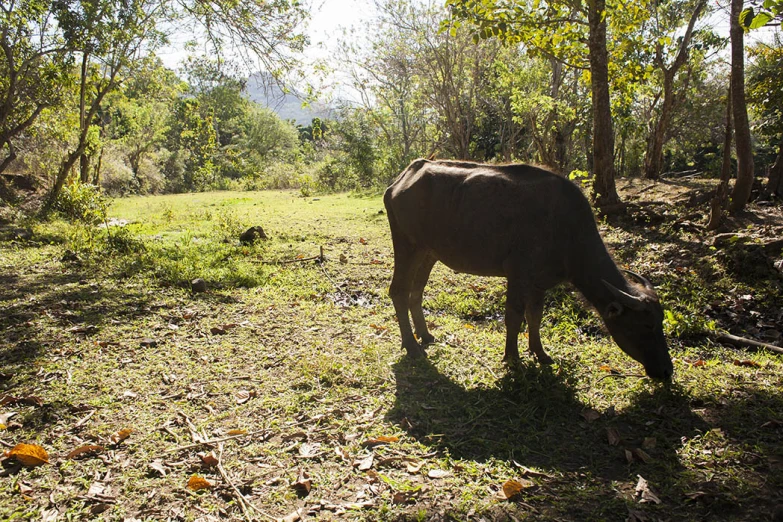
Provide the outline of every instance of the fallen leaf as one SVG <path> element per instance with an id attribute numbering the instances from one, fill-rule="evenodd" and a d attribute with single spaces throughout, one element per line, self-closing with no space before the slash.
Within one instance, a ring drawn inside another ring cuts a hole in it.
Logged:
<path id="1" fill-rule="evenodd" d="M 17 483 L 19 489 L 19 493 L 26 496 L 30 495 L 33 491 L 33 487 L 25 483 L 20 480 Z"/>
<path id="2" fill-rule="evenodd" d="M 372 468 L 373 464 L 374 456 L 371 452 L 367 457 L 354 461 L 353 466 L 358 468 L 361 471 L 366 471 Z"/>
<path id="3" fill-rule="evenodd" d="M 187 486 L 190 490 L 196 491 L 204 489 L 211 489 L 215 486 L 211 482 L 204 478 L 198 475 L 192 475 L 189 480 Z"/>
<path id="4" fill-rule="evenodd" d="M 255 390 L 247 390 L 241 389 L 236 392 L 235 396 L 236 404 L 240 405 L 246 403 L 250 399 L 256 397 L 257 393 Z"/>
<path id="5" fill-rule="evenodd" d="M 67 454 L 66 459 L 74 459 L 80 457 L 90 456 L 100 452 L 104 451 L 105 447 L 98 445 L 83 445 L 73 450 Z"/>
<path id="6" fill-rule="evenodd" d="M 345 461 L 349 461 L 350 459 L 349 455 L 345 449 L 340 446 L 335 446 L 334 448 L 336 453 L 341 459 Z"/>
<path id="7" fill-rule="evenodd" d="M 376 446 L 388 444 L 398 442 L 399 438 L 395 436 L 381 436 L 366 440 L 361 443 L 362 447 L 367 447 L 371 448 Z"/>
<path id="8" fill-rule="evenodd" d="M 579 414 L 589 423 L 593 422 L 599 418 L 600 418 L 601 414 L 597 411 L 591 408 L 586 408 Z"/>
<path id="9" fill-rule="evenodd" d="M 206 467 L 214 467 L 218 465 L 219 461 L 213 452 L 209 452 L 201 456 L 202 465 Z"/>
<path id="10" fill-rule="evenodd" d="M 306 458 L 312 458 L 320 454 L 321 443 L 313 443 L 303 442 L 299 447 L 299 456 Z"/>
<path id="11" fill-rule="evenodd" d="M 154 339 L 150 338 L 146 338 L 140 341 L 140 346 L 143 347 L 157 347 L 158 345 L 158 341 Z"/>
<path id="12" fill-rule="evenodd" d="M 299 474 L 298 479 L 289 486 L 295 490 L 297 494 L 301 497 L 307 496 L 312 488 L 312 484 L 311 480 L 309 476 L 306 472 L 302 470 Z"/>
<path id="13" fill-rule="evenodd" d="M 368 241 L 364 238 L 360 237 L 359 240 L 360 243 L 364 245 L 368 244 Z"/>
<path id="14" fill-rule="evenodd" d="M 25 404 L 35 406 L 43 406 L 43 400 L 39 397 L 33 395 L 22 397 L 17 397 L 9 395 L 4 395 L 0 400 L 0 406 L 3 406 L 19 404 Z"/>
<path id="15" fill-rule="evenodd" d="M 148 465 L 150 469 L 158 473 L 162 476 L 166 476 L 167 474 L 166 468 L 164 466 L 162 461 L 158 459 Z"/>
<path id="16" fill-rule="evenodd" d="M 607 428 L 607 437 L 609 445 L 613 446 L 617 446 L 620 442 L 621 438 L 617 429 L 613 428 Z"/>
<path id="17" fill-rule="evenodd" d="M 126 439 L 130 436 L 134 429 L 125 428 L 127 429 L 122 429 L 110 436 L 110 441 L 115 444 L 118 444 Z"/>
<path id="18" fill-rule="evenodd" d="M 302 519 L 301 518 L 300 509 L 289 514 L 282 518 L 278 519 L 278 521 L 276 522 L 297 522 Z"/>
<path id="19" fill-rule="evenodd" d="M 248 433 L 249 432 L 245 429 L 232 429 L 227 431 L 227 435 L 232 436 L 240 435 L 244 435 Z"/>
<path id="20" fill-rule="evenodd" d="M 630 450 L 626 449 L 624 449 L 624 454 L 626 459 L 629 464 L 633 463 L 634 459 L 633 454 Z"/>
<path id="21" fill-rule="evenodd" d="M 392 497 L 392 504 L 398 505 L 411 503 L 415 503 L 415 492 L 395 492 Z"/>
<path id="22" fill-rule="evenodd" d="M 348 262 L 348 258 L 345 255 L 341 253 L 339 257 L 339 259 L 340 263 L 345 264 L 349 263 Z"/>
<path id="23" fill-rule="evenodd" d="M 18 414 L 18 412 L 12 411 L 11 411 L 1 414 L 0 415 L 0 424 L 7 425 L 9 421 L 10 418 Z"/>
<path id="24" fill-rule="evenodd" d="M 650 488 L 649 484 L 641 475 L 637 475 L 639 479 L 635 488 L 635 493 L 639 498 L 639 503 L 650 503 L 661 504 L 661 500 L 654 494 Z"/>
<path id="25" fill-rule="evenodd" d="M 526 479 L 522 479 L 521 481 L 513 480 L 507 480 L 502 486 L 502 494 L 503 498 L 509 500 L 518 495 L 525 489 L 532 487 L 536 484 L 531 481 Z"/>
<path id="26" fill-rule="evenodd" d="M 646 450 L 654 449 L 656 447 L 657 443 L 657 439 L 654 437 L 645 437 L 642 443 L 642 448 Z"/>
<path id="27" fill-rule="evenodd" d="M 637 447 L 634 451 L 634 455 L 646 464 L 649 464 L 652 460 L 652 458 L 643 450 Z"/>
<path id="28" fill-rule="evenodd" d="M 692 363 L 691 364 L 692 367 L 702 367 L 706 366 L 706 362 L 702 359 L 698 359 L 698 360 Z"/>
<path id="29" fill-rule="evenodd" d="M 34 444 L 28 444 L 20 443 L 10 450 L 5 452 L 5 457 L 14 458 L 23 465 L 27 467 L 33 467 L 49 463 L 49 458 L 47 453 L 44 448 Z"/>
<path id="30" fill-rule="evenodd" d="M 225 329 L 220 326 L 215 326 L 210 328 L 210 333 L 214 335 L 223 335 L 227 333 Z"/>
<path id="31" fill-rule="evenodd" d="M 448 477 L 452 475 L 452 473 L 446 470 L 437 469 L 433 469 L 429 471 L 427 476 L 432 479 L 440 479 Z"/>
<path id="32" fill-rule="evenodd" d="M 387 331 L 388 329 L 388 327 L 381 325 L 374 324 L 370 324 L 370 327 L 374 329 L 379 332 Z"/>
<path id="33" fill-rule="evenodd" d="M 408 462 L 406 466 L 406 471 L 409 473 L 414 474 L 418 473 L 423 466 L 424 465 L 424 461 L 421 461 L 417 462 Z"/>
<path id="34" fill-rule="evenodd" d="M 737 366 L 754 367 L 758 368 L 763 366 L 759 363 L 751 360 L 733 360 L 733 364 Z"/>

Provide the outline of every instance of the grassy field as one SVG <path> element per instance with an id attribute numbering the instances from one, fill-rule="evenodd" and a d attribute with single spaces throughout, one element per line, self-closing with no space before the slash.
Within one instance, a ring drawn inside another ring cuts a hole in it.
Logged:
<path id="1" fill-rule="evenodd" d="M 394 261 L 381 197 L 327 196 L 306 199 L 291 191 L 139 197 L 114 201 L 109 216 L 128 223 L 110 231 L 57 221 L 35 225 L 33 241 L 0 241 L 0 440 L 9 449 L 20 443 L 41 445 L 48 453 L 47 464 L 28 468 L 5 458 L 0 486 L 0 520 L 273 520 L 277 518 L 327 520 L 771 520 L 783 501 L 783 365 L 778 355 L 743 352 L 713 344 L 701 331 L 753 323 L 759 330 L 780 328 L 781 278 L 772 271 L 751 277 L 703 244 L 699 233 L 669 226 L 679 217 L 673 214 L 654 226 L 636 222 L 603 223 L 601 229 L 621 264 L 651 276 L 663 299 L 676 378 L 669 386 L 641 377 L 642 368 L 619 350 L 605 334 L 598 319 L 569 288 L 554 289 L 548 298 L 542 337 L 556 364 L 542 369 L 528 356 L 520 369 L 503 366 L 503 280 L 466 276 L 437 265 L 425 294 L 425 308 L 436 340 L 424 362 L 405 358 L 387 289 Z M 271 239 L 249 246 L 239 245 L 237 235 L 251 225 L 261 225 Z M 204 278 L 208 291 L 192 293 L 190 281 Z M 323 247 L 326 261 L 313 261 Z"/>

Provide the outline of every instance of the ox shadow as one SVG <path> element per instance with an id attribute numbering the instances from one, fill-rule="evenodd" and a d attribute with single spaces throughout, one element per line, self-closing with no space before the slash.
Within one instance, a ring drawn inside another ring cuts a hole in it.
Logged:
<path id="1" fill-rule="evenodd" d="M 729 496 L 714 495 L 702 502 L 692 502 L 687 495 L 704 488 L 704 479 L 683 465 L 680 453 L 685 441 L 720 427 L 731 439 L 753 444 L 755 436 L 740 429 L 731 416 L 706 420 L 700 407 L 676 383 L 639 386 L 628 405 L 616 413 L 611 409 L 589 423 L 582 415 L 588 408 L 578 397 L 578 390 L 586 384 L 577 380 L 577 367 L 543 368 L 531 362 L 498 376 L 496 383 L 469 389 L 438 370 L 436 354 L 432 360 L 411 361 L 404 357 L 393 365 L 397 388 L 395 402 L 386 417 L 418 442 L 442 455 L 479 462 L 504 461 L 543 470 L 550 476 L 542 481 L 541 493 L 525 500 L 550 517 L 574 520 L 626 520 L 630 509 L 662 509 L 651 506 L 639 506 L 633 499 L 633 487 L 639 474 L 654 484 L 671 509 L 687 517 L 703 518 L 721 512 L 717 519 L 731 519 L 743 509 Z M 636 457 L 629 464 L 624 450 L 636 451 L 646 438 L 655 438 L 655 447 L 646 449 L 647 463 Z M 606 435 L 613 428 L 623 438 L 618 446 L 611 446 Z M 763 510 L 771 514 L 776 501 L 771 498 Z M 743 408 L 743 397 L 732 409 Z M 767 401 L 781 402 L 767 396 Z"/>

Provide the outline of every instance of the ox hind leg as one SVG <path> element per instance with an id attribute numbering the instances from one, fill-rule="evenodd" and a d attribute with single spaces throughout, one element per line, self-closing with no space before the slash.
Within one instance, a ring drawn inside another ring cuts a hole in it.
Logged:
<path id="1" fill-rule="evenodd" d="M 437 260 L 432 255 L 427 254 L 422 260 L 415 272 L 412 286 L 409 297 L 409 305 L 416 335 L 418 336 L 424 346 L 434 342 L 434 336 L 429 333 L 422 309 L 423 293 L 425 287 L 432 269 Z"/>
<path id="2" fill-rule="evenodd" d="M 424 251 L 418 250 L 411 244 L 395 236 L 393 228 L 392 238 L 394 245 L 394 271 L 389 291 L 390 296 L 393 302 L 399 325 L 402 347 L 406 349 L 408 355 L 413 358 L 425 356 L 425 352 L 414 337 L 409 318 L 410 302 L 410 297 L 413 285 L 413 280 L 422 261 L 426 255 Z"/>
<path id="3" fill-rule="evenodd" d="M 543 349 L 540 337 L 540 327 L 543 311 L 544 293 L 538 290 L 525 290 L 532 287 L 509 277 L 507 292 L 505 324 L 506 322 L 506 342 L 503 360 L 509 363 L 514 363 L 519 360 L 518 337 L 523 319 L 528 322 L 529 351 L 536 356 L 540 364 L 552 364 L 552 359 Z"/>

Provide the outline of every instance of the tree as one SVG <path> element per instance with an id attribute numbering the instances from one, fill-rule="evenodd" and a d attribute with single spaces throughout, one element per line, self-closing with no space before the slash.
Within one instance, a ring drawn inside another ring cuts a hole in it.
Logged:
<path id="1" fill-rule="evenodd" d="M 660 70 L 662 85 L 662 91 L 660 95 L 661 105 L 656 121 L 651 123 L 652 130 L 648 143 L 644 163 L 644 176 L 649 179 L 656 179 L 660 176 L 663 156 L 663 147 L 665 143 L 673 110 L 677 102 L 675 88 L 675 78 L 683 66 L 687 63 L 690 46 L 695 24 L 706 6 L 706 0 L 697 0 L 684 34 L 680 39 L 672 61 L 667 66 L 666 59 L 673 52 L 663 46 L 666 39 L 662 34 L 660 23 L 666 24 L 666 16 L 672 14 L 679 20 L 681 12 L 676 7 L 656 18 L 658 24 L 656 37 L 654 62 L 656 69 Z M 676 19 L 672 24 L 676 28 L 680 26 Z"/>
<path id="2" fill-rule="evenodd" d="M 742 11 L 743 0 L 731 0 L 730 19 L 731 61 L 731 86 L 733 121 L 735 132 L 735 148 L 737 159 L 737 179 L 731 194 L 730 211 L 737 212 L 744 208 L 750 197 L 754 176 L 754 163 L 746 101 L 745 97 L 744 48 L 744 30 L 740 23 L 740 15 Z"/>
<path id="3" fill-rule="evenodd" d="M 607 8 L 605 0 L 588 0 L 584 3 L 565 0 L 542 3 L 523 4 L 504 0 L 447 0 L 453 19 L 470 21 L 476 28 L 476 36 L 480 38 L 501 37 L 505 42 L 515 43 L 524 42 L 530 51 L 553 57 L 569 65 L 589 68 L 592 104 L 592 169 L 594 173 L 593 190 L 596 204 L 600 206 L 617 204 L 620 200 L 615 188 L 614 137 L 609 88 L 609 55 L 607 45 L 607 22 L 610 12 Z M 586 39 L 588 62 L 584 65 L 579 63 L 579 57 L 584 48 L 582 44 Z"/>
<path id="4" fill-rule="evenodd" d="M 2 54 L 0 61 L 0 150 L 7 148 L 7 154 L 0 163 L 0 174 L 18 157 L 14 141 L 34 123 L 43 110 L 60 103 L 71 82 L 68 70 L 71 60 L 66 43 L 54 28 L 56 24 L 51 10 L 46 2 L 31 0 L 13 0 L 0 4 L 0 50 Z"/>

